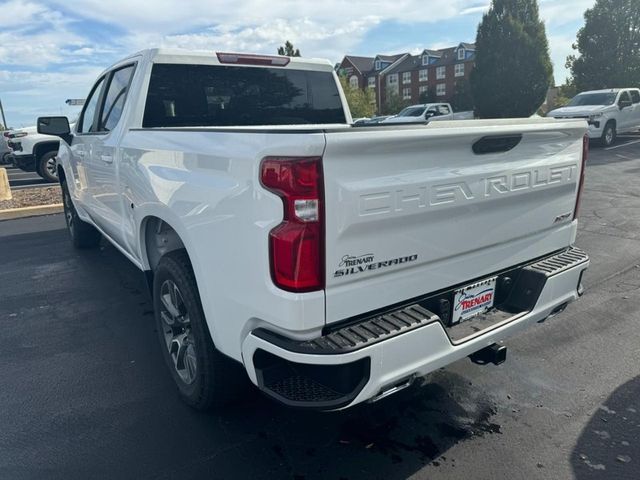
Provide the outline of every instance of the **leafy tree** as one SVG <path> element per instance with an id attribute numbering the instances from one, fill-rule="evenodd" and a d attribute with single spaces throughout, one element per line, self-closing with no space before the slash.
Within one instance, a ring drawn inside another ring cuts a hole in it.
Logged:
<path id="1" fill-rule="evenodd" d="M 300 51 L 299 49 L 295 48 L 291 42 L 287 40 L 284 46 L 282 46 L 278 47 L 277 53 L 280 55 L 292 57 L 299 57 L 301 56 Z"/>
<path id="2" fill-rule="evenodd" d="M 580 56 L 571 55 L 567 59 L 567 66 L 572 72 L 573 80 L 578 91 L 606 88 L 640 86 L 640 0 L 597 0 L 593 8 L 587 10 L 584 15 L 585 25 L 578 31 L 577 41 L 572 47 L 579 52 Z"/>
<path id="3" fill-rule="evenodd" d="M 359 88 L 350 86 L 345 76 L 341 76 L 340 81 L 353 118 L 370 117 L 374 116 L 375 112 L 375 97 L 372 89 L 368 88 L 364 90 Z"/>
<path id="4" fill-rule="evenodd" d="M 534 113 L 543 102 L 552 79 L 552 70 L 544 24 L 540 21 L 537 0 L 493 0 L 490 9 L 484 16 L 478 28 L 476 42 L 476 65 L 471 74 L 471 89 L 476 108 L 476 113 L 482 118 L 515 117 L 527 117 Z"/>
<path id="5" fill-rule="evenodd" d="M 419 99 L 420 103 L 435 103 L 438 101 L 435 87 L 431 86 L 430 85 L 426 91 L 420 94 Z"/>
<path id="6" fill-rule="evenodd" d="M 467 111 L 474 110 L 474 101 L 471 92 L 471 88 L 468 80 L 460 80 L 455 82 L 454 93 L 452 97 L 450 102 L 454 111 Z"/>
<path id="7" fill-rule="evenodd" d="M 386 99 L 384 104 L 382 107 L 382 113 L 385 115 L 394 115 L 400 112 L 404 108 L 408 106 L 408 102 L 402 99 L 396 90 L 392 88 L 388 88 L 386 92 Z"/>

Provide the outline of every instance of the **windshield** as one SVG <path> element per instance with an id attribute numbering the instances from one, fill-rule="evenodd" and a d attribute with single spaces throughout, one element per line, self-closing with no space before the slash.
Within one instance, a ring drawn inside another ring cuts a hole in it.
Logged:
<path id="1" fill-rule="evenodd" d="M 401 117 L 417 117 L 421 116 L 424 112 L 425 108 L 423 107 L 408 107 L 404 109 L 396 116 Z"/>
<path id="2" fill-rule="evenodd" d="M 617 93 L 610 92 L 608 93 L 588 93 L 580 94 L 574 97 L 566 106 L 577 106 L 600 105 L 610 105 L 614 103 L 617 95 Z"/>

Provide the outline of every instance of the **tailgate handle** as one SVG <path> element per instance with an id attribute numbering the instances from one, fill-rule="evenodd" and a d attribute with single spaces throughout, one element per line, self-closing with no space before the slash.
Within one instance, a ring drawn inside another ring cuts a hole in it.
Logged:
<path id="1" fill-rule="evenodd" d="M 475 142 L 472 147 L 473 152 L 478 155 L 484 154 L 508 152 L 517 146 L 522 139 L 522 134 L 515 134 L 513 135 L 486 136 Z"/>

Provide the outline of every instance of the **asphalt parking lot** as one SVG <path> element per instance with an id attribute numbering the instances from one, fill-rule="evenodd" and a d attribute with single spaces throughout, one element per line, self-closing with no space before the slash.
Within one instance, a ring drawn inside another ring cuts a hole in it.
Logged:
<path id="1" fill-rule="evenodd" d="M 26 172 L 16 167 L 11 166 L 7 166 L 7 175 L 9 180 L 10 188 L 14 190 L 37 187 L 44 187 L 52 185 L 47 182 L 35 172 Z"/>
<path id="2" fill-rule="evenodd" d="M 225 412 L 199 414 L 180 403 L 161 356 L 142 274 L 111 246 L 103 243 L 101 250 L 82 252 L 72 250 L 61 215 L 0 222 L 0 479 L 73 478 L 122 478 L 387 479 L 421 478 L 514 479 L 636 479 L 640 476 L 640 163 L 640 136 L 621 138 L 615 148 L 590 150 L 577 245 L 589 253 L 593 262 L 585 278 L 586 295 L 562 314 L 507 342 L 510 351 L 505 365 L 480 367 L 463 360 L 425 378 L 422 383 L 378 403 L 336 413 L 313 413 L 285 409 L 254 392 Z"/>

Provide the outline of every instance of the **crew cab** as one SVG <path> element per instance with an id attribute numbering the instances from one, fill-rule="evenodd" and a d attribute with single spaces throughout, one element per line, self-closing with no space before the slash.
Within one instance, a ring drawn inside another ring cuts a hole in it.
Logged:
<path id="1" fill-rule="evenodd" d="M 33 172 L 37 172 L 41 177 L 49 182 L 58 182 L 56 159 L 60 139 L 56 136 L 37 133 L 37 127 L 33 126 L 11 131 L 8 136 L 8 144 L 12 151 L 8 160 L 16 166 L 24 171 Z"/>
<path id="2" fill-rule="evenodd" d="M 231 400 L 235 382 L 247 377 L 267 395 L 290 406 L 334 410 L 382 398 L 411 384 L 414 379 L 467 356 L 499 363 L 505 352 L 496 343 L 563 310 L 582 293 L 581 278 L 589 263 L 588 255 L 575 246 L 578 208 L 584 175 L 586 122 L 523 119 L 437 122 L 421 125 L 355 126 L 331 62 L 305 58 L 151 49 L 133 55 L 104 70 L 92 88 L 76 126 L 71 129 L 65 117 L 38 118 L 39 132 L 61 137 L 58 163 L 66 220 L 73 244 L 79 248 L 97 247 L 102 235 L 148 276 L 160 346 L 179 393 L 187 403 L 202 410 Z"/>
<path id="3" fill-rule="evenodd" d="M 448 103 L 428 103 L 409 106 L 405 108 L 396 115 L 383 120 L 381 123 L 421 123 L 434 121 L 473 119 L 473 112 L 468 112 L 454 113 L 452 106 Z"/>
<path id="4" fill-rule="evenodd" d="M 588 132 L 589 138 L 598 140 L 604 146 L 611 146 L 615 141 L 618 134 L 632 132 L 640 130 L 640 88 L 626 88 L 622 89 L 612 89 L 588 91 L 576 95 L 566 106 L 550 111 L 546 116 L 561 119 L 586 119 L 589 125 Z"/>

